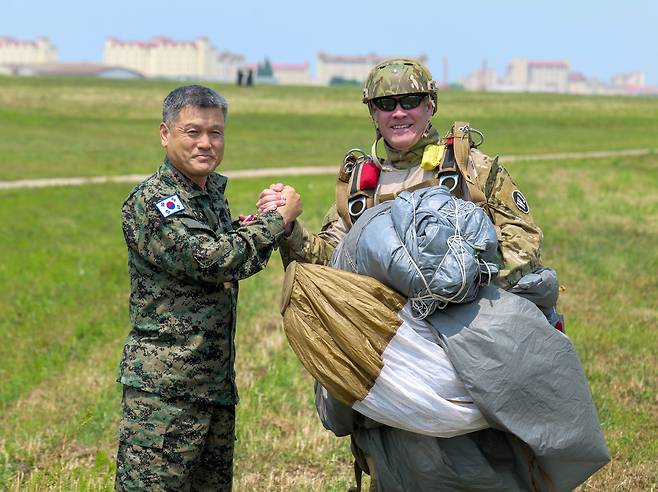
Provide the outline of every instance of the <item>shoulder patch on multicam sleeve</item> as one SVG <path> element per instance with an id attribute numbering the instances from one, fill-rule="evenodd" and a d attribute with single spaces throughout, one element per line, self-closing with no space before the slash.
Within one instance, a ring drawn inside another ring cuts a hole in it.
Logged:
<path id="1" fill-rule="evenodd" d="M 164 218 L 181 211 L 185 209 L 185 208 L 177 194 L 174 194 L 163 199 L 155 204 L 157 208 Z"/>
<path id="2" fill-rule="evenodd" d="M 515 205 L 522 213 L 529 214 L 529 206 L 527 201 L 525 197 L 518 189 L 513 191 L 512 196 Z"/>

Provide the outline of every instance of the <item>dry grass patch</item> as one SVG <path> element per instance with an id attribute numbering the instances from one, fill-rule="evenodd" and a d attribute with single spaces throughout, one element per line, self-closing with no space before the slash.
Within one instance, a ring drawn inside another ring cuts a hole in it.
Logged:
<path id="1" fill-rule="evenodd" d="M 614 458 L 611 462 L 591 477 L 583 484 L 576 489 L 577 492 L 598 492 L 602 491 L 611 492 L 649 492 L 658 490 L 658 459 L 652 463 L 636 464 L 629 463 L 621 459 Z"/>

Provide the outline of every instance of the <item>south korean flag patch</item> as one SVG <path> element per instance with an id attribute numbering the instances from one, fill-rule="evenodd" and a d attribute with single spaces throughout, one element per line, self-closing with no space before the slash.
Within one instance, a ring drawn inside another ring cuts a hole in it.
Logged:
<path id="1" fill-rule="evenodd" d="M 181 211 L 185 208 L 177 194 L 174 194 L 156 203 L 156 206 L 160 212 L 165 218 L 177 212 Z"/>
<path id="2" fill-rule="evenodd" d="M 515 190 L 512 194 L 513 201 L 518 209 L 525 214 L 529 214 L 529 206 L 525 197 L 519 190 Z"/>

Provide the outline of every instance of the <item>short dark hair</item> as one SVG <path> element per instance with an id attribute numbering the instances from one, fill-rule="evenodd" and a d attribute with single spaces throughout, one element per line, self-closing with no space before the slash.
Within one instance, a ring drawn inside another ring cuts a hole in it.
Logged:
<path id="1" fill-rule="evenodd" d="M 228 103 L 225 98 L 210 88 L 198 85 L 190 85 L 177 88 L 168 94 L 163 103 L 162 116 L 163 120 L 167 126 L 171 126 L 178 116 L 182 108 L 186 106 L 205 108 L 218 108 L 222 110 L 225 120 L 227 119 L 228 107 Z"/>

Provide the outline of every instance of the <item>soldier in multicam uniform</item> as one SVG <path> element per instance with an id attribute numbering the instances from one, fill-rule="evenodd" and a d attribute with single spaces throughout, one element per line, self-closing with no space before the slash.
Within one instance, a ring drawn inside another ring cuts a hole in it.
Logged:
<path id="1" fill-rule="evenodd" d="M 472 129 L 464 122 L 456 123 L 443 138 L 429 121 L 437 108 L 437 89 L 428 69 L 417 61 L 399 58 L 386 60 L 374 67 L 365 82 L 363 102 L 367 104 L 377 135 L 370 155 L 354 149 L 347 154 L 338 177 L 335 203 L 326 215 L 319 234 L 311 234 L 298 221 L 288 226 L 288 236 L 280 245 L 284 266 L 293 261 L 329 264 L 335 247 L 364 210 L 368 207 L 393 198 L 402 191 L 440 184 L 447 186 L 456 197 L 475 202 L 487 211 L 498 232 L 501 271 L 495 282 L 501 287 L 516 292 L 529 288 L 535 296 L 530 295 L 555 325 L 562 322 L 554 307 L 557 299 L 557 281 L 553 271 L 542 267 L 540 257 L 543 234 L 533 219 L 526 199 L 497 159 L 484 154 L 476 148 L 483 140 L 482 134 Z M 376 432 L 397 431 L 354 413 L 352 420 L 345 428 L 351 428 L 352 448 L 359 467 L 377 476 L 376 466 L 369 457 L 367 433 L 376 428 Z M 278 183 L 263 191 L 257 203 L 258 208 L 262 213 L 286 202 L 281 195 L 283 185 Z M 382 138 L 387 157 L 383 161 L 377 157 L 377 144 Z M 428 436 L 413 435 L 420 441 L 436 439 Z M 379 490 L 388 490 L 385 484 L 380 484 Z M 431 471 L 418 469 L 416 473 L 427 473 Z"/>
<path id="2" fill-rule="evenodd" d="M 238 400 L 234 374 L 236 313 L 238 281 L 261 270 L 284 235 L 285 227 L 301 213 L 301 200 L 293 190 L 285 189 L 286 206 L 262 215 L 244 227 L 233 221 L 224 195 L 227 179 L 213 172 L 223 158 L 225 121 L 228 107 L 224 98 L 205 86 L 185 86 L 172 91 L 164 101 L 160 137 L 167 156 L 159 170 L 131 192 L 122 208 L 123 231 L 128 249 L 128 263 L 131 283 L 130 312 L 132 328 L 125 343 L 118 380 L 124 387 L 117 459 L 116 490 L 231 490 L 233 449 L 235 437 L 235 406 Z"/>

